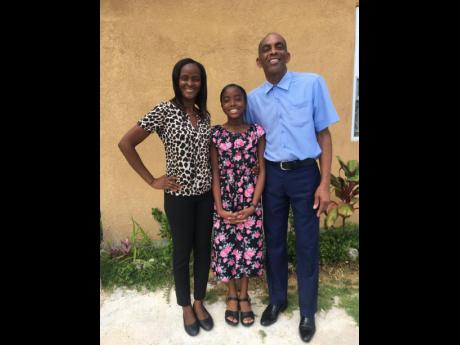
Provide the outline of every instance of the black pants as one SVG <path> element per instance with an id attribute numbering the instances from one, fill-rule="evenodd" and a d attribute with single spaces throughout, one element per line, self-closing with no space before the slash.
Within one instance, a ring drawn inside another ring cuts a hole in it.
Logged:
<path id="1" fill-rule="evenodd" d="M 212 227 L 213 198 L 210 191 L 201 195 L 193 196 L 175 196 L 165 193 L 164 202 L 165 211 L 171 228 L 173 244 L 173 268 L 176 292 L 177 302 L 180 306 L 186 306 L 191 304 L 190 293 L 190 282 L 189 265 L 191 252 L 193 248 L 194 262 L 193 268 L 194 272 L 194 296 L 195 300 L 201 300 L 205 297 L 210 265 L 211 235 Z"/>

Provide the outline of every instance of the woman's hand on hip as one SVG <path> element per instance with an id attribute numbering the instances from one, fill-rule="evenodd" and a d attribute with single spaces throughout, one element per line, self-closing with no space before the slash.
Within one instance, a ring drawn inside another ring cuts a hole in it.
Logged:
<path id="1" fill-rule="evenodd" d="M 177 182 L 177 177 L 173 176 L 169 177 L 165 175 L 162 176 L 154 179 L 154 181 L 150 184 L 153 188 L 157 189 L 170 190 L 174 192 L 177 192 L 181 187 Z"/>

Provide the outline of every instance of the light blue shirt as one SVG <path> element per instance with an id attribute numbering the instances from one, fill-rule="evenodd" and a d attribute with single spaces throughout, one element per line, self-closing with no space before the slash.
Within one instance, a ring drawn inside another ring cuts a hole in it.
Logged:
<path id="1" fill-rule="evenodd" d="M 322 152 L 316 138 L 316 134 L 339 120 L 338 115 L 330 97 L 325 81 L 320 75 L 312 73 L 301 73 L 288 71 L 276 86 L 267 81 L 249 93 L 245 119 L 247 123 L 256 123 L 261 125 L 266 133 L 266 147 L 264 157 L 271 161 L 281 161 L 302 160 L 308 158 L 318 158 Z"/>

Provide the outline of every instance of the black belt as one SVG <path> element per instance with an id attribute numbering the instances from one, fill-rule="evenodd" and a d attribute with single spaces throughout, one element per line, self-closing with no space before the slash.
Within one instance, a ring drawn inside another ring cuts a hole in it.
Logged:
<path id="1" fill-rule="evenodd" d="M 311 165 L 316 163 L 316 160 L 312 158 L 306 158 L 308 159 L 301 160 L 287 161 L 279 162 L 275 162 L 267 160 L 266 159 L 267 164 L 273 165 L 281 169 L 282 170 L 292 170 Z"/>

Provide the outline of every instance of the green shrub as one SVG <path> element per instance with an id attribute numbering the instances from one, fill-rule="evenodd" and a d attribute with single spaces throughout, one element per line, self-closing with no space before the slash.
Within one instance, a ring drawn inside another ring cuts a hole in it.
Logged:
<path id="1" fill-rule="evenodd" d="M 143 287 L 153 291 L 160 287 L 167 286 L 172 283 L 172 276 L 171 257 L 166 247 L 160 248 L 153 246 L 147 250 L 144 250 L 135 261 L 132 256 L 111 258 L 108 252 L 102 253 L 101 258 L 101 274 L 102 284 L 104 288 L 113 288 L 121 286 L 128 287 L 133 287 L 139 289 Z"/>
<path id="2" fill-rule="evenodd" d="M 160 227 L 159 231 L 160 235 L 161 238 L 167 241 L 167 245 L 170 251 L 171 254 L 173 246 L 172 241 L 172 236 L 170 226 L 167 217 L 164 212 L 157 208 L 152 208 L 151 213 L 155 220 L 159 223 Z"/>
<path id="3" fill-rule="evenodd" d="M 337 229 L 321 229 L 320 234 L 320 263 L 328 265 L 332 264 L 347 263 L 353 261 L 350 257 L 349 251 L 351 247 L 359 251 L 359 226 L 355 224 L 346 224 L 344 229 L 341 228 Z"/>
<path id="4" fill-rule="evenodd" d="M 320 229 L 320 264 L 333 265 L 335 264 L 348 263 L 352 261 L 349 254 L 350 247 L 359 250 L 359 226 L 356 224 L 347 223 L 344 229 Z M 290 210 L 289 217 L 287 239 L 288 249 L 287 247 L 288 261 L 290 264 L 295 266 L 296 262 L 296 242 L 292 210 Z"/>
<path id="5" fill-rule="evenodd" d="M 133 226 L 130 241 L 127 239 L 121 242 L 119 246 L 107 244 L 107 248 L 101 251 L 101 280 L 104 288 L 114 288 L 119 286 L 140 288 L 144 287 L 153 291 L 160 287 L 173 285 L 171 245 L 159 246 L 156 241 L 151 240 L 139 224 L 132 220 Z"/>
<path id="6" fill-rule="evenodd" d="M 152 215 L 160 224 L 160 235 L 164 241 L 154 241 L 150 239 L 140 225 L 133 220 L 133 226 L 131 238 L 120 242 L 120 245 L 116 245 L 105 243 L 105 248 L 101 248 L 101 280 L 104 288 L 111 288 L 122 286 L 140 288 L 145 287 L 153 291 L 160 287 L 169 287 L 173 284 L 172 261 L 172 238 L 167 218 L 161 210 L 152 208 Z M 351 262 L 349 251 L 350 247 L 359 250 L 359 226 L 354 224 L 347 224 L 344 229 L 320 229 L 320 264 L 332 265 Z M 296 262 L 295 241 L 295 236 L 292 211 L 290 211 L 287 237 L 288 247 L 288 262 L 295 267 Z M 190 264 L 190 274 L 193 275 L 193 255 Z"/>
<path id="7" fill-rule="evenodd" d="M 332 200 L 326 211 L 326 216 L 324 219 L 324 228 L 334 228 L 336 220 L 340 217 L 342 218 L 342 228 L 345 228 L 346 219 L 350 217 L 359 207 L 355 205 L 359 202 L 359 163 L 355 160 L 346 161 L 347 163 L 343 162 L 339 156 L 337 156 L 340 165 L 338 177 L 331 173 L 331 185 L 339 202 Z M 342 171 L 344 176 L 339 176 Z"/>

